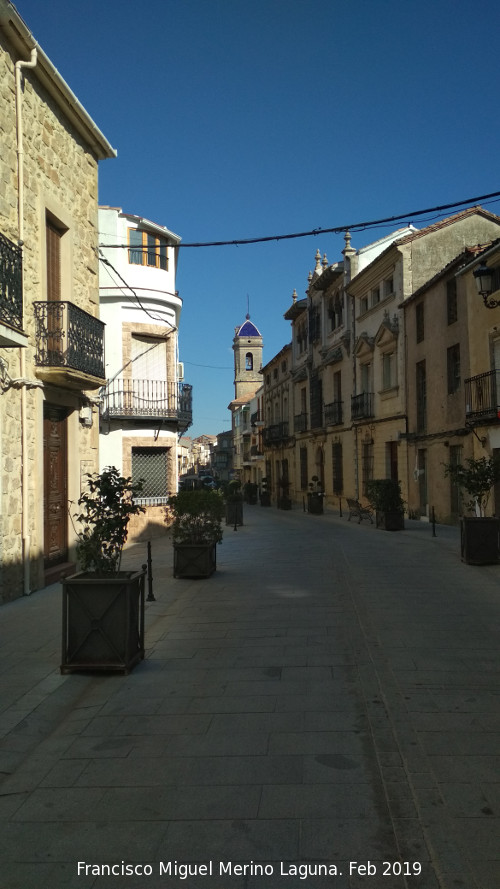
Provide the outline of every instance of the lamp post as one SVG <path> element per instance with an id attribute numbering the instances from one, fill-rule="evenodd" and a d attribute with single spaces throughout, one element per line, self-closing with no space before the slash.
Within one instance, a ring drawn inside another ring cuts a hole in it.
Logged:
<path id="1" fill-rule="evenodd" d="M 500 306 L 500 300 L 491 299 L 491 294 L 494 288 L 493 279 L 493 272 L 484 261 L 472 272 L 474 277 L 479 295 L 482 296 L 485 307 L 491 309 Z"/>

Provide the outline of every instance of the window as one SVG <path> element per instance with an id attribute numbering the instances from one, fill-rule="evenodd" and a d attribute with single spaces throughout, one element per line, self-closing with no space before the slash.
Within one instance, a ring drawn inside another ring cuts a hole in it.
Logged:
<path id="1" fill-rule="evenodd" d="M 417 432 L 426 432 L 426 360 L 416 363 L 416 386 L 417 408 Z"/>
<path id="2" fill-rule="evenodd" d="M 253 355 L 250 351 L 246 354 L 245 361 L 245 368 L 248 372 L 249 371 L 253 370 Z"/>
<path id="3" fill-rule="evenodd" d="M 132 447 L 132 479 L 134 483 L 142 481 L 143 489 L 139 500 L 166 500 L 168 493 L 167 481 L 168 475 L 168 448 L 140 447 Z"/>
<path id="4" fill-rule="evenodd" d="M 366 296 L 361 298 L 360 303 L 360 314 L 366 313 L 368 310 L 368 296 Z"/>
<path id="5" fill-rule="evenodd" d="M 367 362 L 360 365 L 361 382 L 361 392 L 371 392 L 371 363 Z"/>
<path id="6" fill-rule="evenodd" d="M 446 283 L 447 296 L 447 324 L 450 325 L 458 320 L 457 303 L 457 283 L 456 278 L 453 278 Z"/>
<path id="7" fill-rule="evenodd" d="M 395 371 L 396 367 L 395 356 L 394 352 L 383 353 L 382 358 L 382 389 L 385 390 L 393 388 L 396 384 L 396 376 Z"/>
<path id="8" fill-rule="evenodd" d="M 416 342 L 419 343 L 424 340 L 424 304 L 425 303 L 421 302 L 416 305 L 415 310 L 416 334 Z"/>
<path id="9" fill-rule="evenodd" d="M 143 265 L 168 270 L 168 254 L 167 249 L 168 245 L 166 240 L 147 232 L 136 229 L 129 229 L 129 263 Z"/>
<path id="10" fill-rule="evenodd" d="M 383 282 L 383 292 L 384 298 L 391 296 L 394 292 L 394 281 L 392 276 Z"/>
<path id="11" fill-rule="evenodd" d="M 372 306 L 373 306 L 377 305 L 380 301 L 380 287 L 377 287 L 372 290 L 371 295 L 371 300 Z"/>
<path id="12" fill-rule="evenodd" d="M 447 349 L 447 370 L 448 394 L 454 394 L 460 387 L 461 380 L 460 365 L 460 344 L 456 344 Z"/>

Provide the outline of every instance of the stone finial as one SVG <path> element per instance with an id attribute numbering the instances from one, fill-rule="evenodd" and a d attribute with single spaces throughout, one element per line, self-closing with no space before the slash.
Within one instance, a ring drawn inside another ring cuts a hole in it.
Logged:
<path id="1" fill-rule="evenodd" d="M 313 275 L 312 271 L 309 271 L 308 278 L 308 282 L 311 283 L 313 276 Z"/>
<path id="2" fill-rule="evenodd" d="M 323 269 L 326 269 L 328 266 L 328 262 L 326 253 L 324 253 L 322 263 Z"/>
<path id="3" fill-rule="evenodd" d="M 318 248 L 316 252 L 315 259 L 315 270 L 319 272 L 321 268 L 321 256 L 319 248 Z"/>
<path id="4" fill-rule="evenodd" d="M 292 301 L 294 305 L 297 301 L 298 296 L 297 293 L 296 288 L 294 288 L 292 296 Z"/>

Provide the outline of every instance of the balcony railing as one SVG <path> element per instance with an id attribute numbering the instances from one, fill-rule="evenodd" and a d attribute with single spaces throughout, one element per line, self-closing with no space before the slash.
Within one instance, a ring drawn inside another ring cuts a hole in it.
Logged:
<path id="1" fill-rule="evenodd" d="M 500 370 L 493 370 L 475 376 L 465 380 L 464 383 L 466 407 L 466 419 L 500 419 Z"/>
<path id="2" fill-rule="evenodd" d="M 298 415 L 295 415 L 294 420 L 294 432 L 305 432 L 307 429 L 307 413 L 304 412 Z"/>
<path id="3" fill-rule="evenodd" d="M 284 421 L 279 423 L 268 426 L 263 429 L 263 442 L 265 447 L 266 446 L 280 443 L 289 438 L 289 426 L 288 422 Z"/>
<path id="4" fill-rule="evenodd" d="M 22 252 L 20 248 L 0 233 L 0 322 L 19 331 L 22 331 L 23 323 L 22 306 L 23 302 L 22 295 L 23 290 L 22 273 Z"/>
<path id="5" fill-rule="evenodd" d="M 34 302 L 36 347 L 35 364 L 40 367 L 69 369 L 96 378 L 105 379 L 104 360 L 104 323 L 72 303 L 67 301 Z"/>
<path id="6" fill-rule="evenodd" d="M 341 425 L 343 422 L 343 401 L 335 401 L 329 404 L 325 404 L 324 409 L 325 425 Z"/>
<path id="7" fill-rule="evenodd" d="M 107 385 L 103 392 L 101 407 L 101 417 L 105 419 L 149 419 L 178 420 L 183 426 L 190 425 L 192 421 L 192 387 L 188 384 L 146 379 L 130 379 L 116 378 Z"/>
<path id="8" fill-rule="evenodd" d="M 373 402 L 374 400 L 373 393 L 368 392 L 364 392 L 351 397 L 351 416 L 352 420 L 357 420 L 374 416 Z"/>

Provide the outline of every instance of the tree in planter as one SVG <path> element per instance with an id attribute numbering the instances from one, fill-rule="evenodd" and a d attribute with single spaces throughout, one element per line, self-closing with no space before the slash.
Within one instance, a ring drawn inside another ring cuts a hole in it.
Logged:
<path id="1" fill-rule="evenodd" d="M 463 516 L 461 520 L 461 555 L 463 560 L 470 564 L 496 564 L 499 558 L 499 542 L 500 520 L 495 517 L 486 517 L 485 512 L 493 486 L 500 480 L 500 461 L 491 458 L 483 457 L 481 458 L 467 458 L 464 464 L 445 464 L 445 475 L 450 477 L 462 492 L 466 492 L 469 498 L 463 502 L 465 509 L 474 512 L 474 516 Z"/>
<path id="2" fill-rule="evenodd" d="M 366 495 L 371 507 L 376 511 L 376 525 L 387 530 L 402 530 L 404 527 L 404 512 L 405 504 L 401 494 L 400 481 L 393 479 L 372 479 L 367 482 Z"/>
<path id="3" fill-rule="evenodd" d="M 120 570 L 122 553 L 126 539 L 130 517 L 145 510 L 133 500 L 142 491 L 142 485 L 133 483 L 131 478 L 122 476 L 115 467 L 107 467 L 102 473 L 88 476 L 88 485 L 77 502 L 81 510 L 72 517 L 80 524 L 77 530 L 77 555 L 82 571 L 63 580 L 63 635 L 61 673 L 83 670 L 118 671 L 128 673 L 144 656 L 144 588 L 145 566 L 142 571 L 126 572 Z"/>
<path id="4" fill-rule="evenodd" d="M 144 508 L 134 502 L 134 497 L 139 496 L 142 490 L 142 483 L 133 483 L 131 478 L 121 476 L 115 466 L 105 467 L 101 474 L 87 474 L 88 486 L 77 501 L 81 511 L 72 517 L 81 525 L 77 532 L 77 557 L 83 571 L 92 572 L 102 577 L 115 576 L 120 570 L 123 548 L 127 538 L 129 520 L 131 516 L 144 512 Z"/>
<path id="5" fill-rule="evenodd" d="M 483 457 L 481 458 L 467 458 L 464 464 L 444 464 L 445 473 L 459 488 L 461 492 L 465 491 L 469 498 L 463 502 L 464 507 L 474 513 L 476 517 L 484 517 L 487 506 L 493 486 L 500 480 L 500 461 L 492 458 Z"/>
<path id="6" fill-rule="evenodd" d="M 209 576 L 216 569 L 216 545 L 222 541 L 222 520 L 225 510 L 224 500 L 218 491 L 204 490 L 182 491 L 169 498 L 169 506 L 174 515 L 172 531 L 174 550 L 174 577 L 190 577 Z"/>

